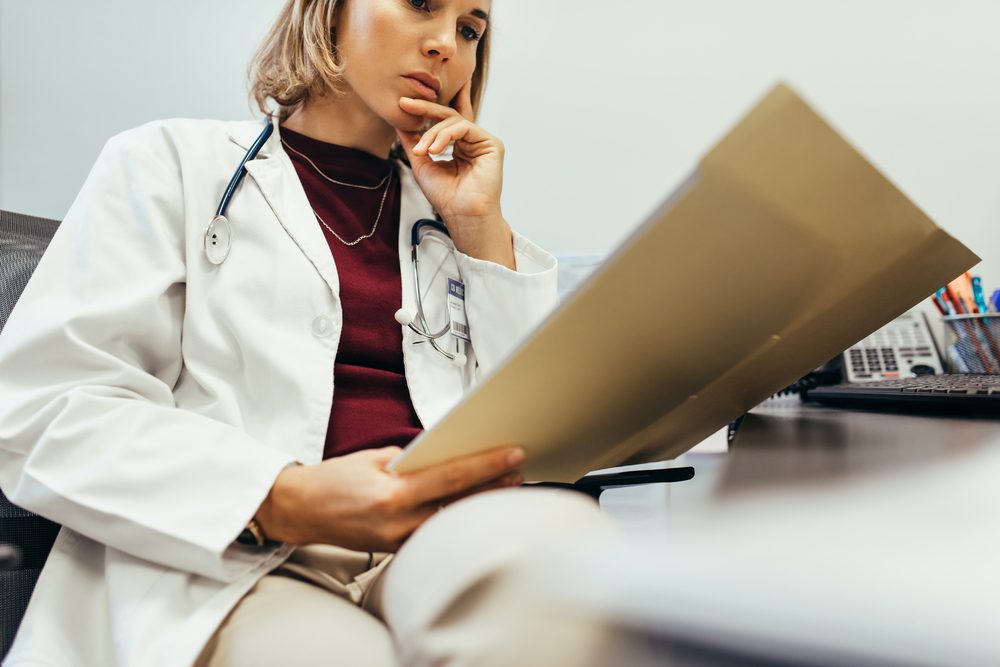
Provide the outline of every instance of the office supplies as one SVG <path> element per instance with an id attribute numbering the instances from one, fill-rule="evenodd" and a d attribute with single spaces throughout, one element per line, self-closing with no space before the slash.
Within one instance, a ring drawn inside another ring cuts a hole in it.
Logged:
<path id="1" fill-rule="evenodd" d="M 974 372 L 986 372 L 988 365 L 988 360 L 979 340 L 979 336 L 975 330 L 975 323 L 964 319 L 955 320 L 952 328 L 961 340 L 965 340 L 975 352 L 978 359 L 971 364 L 963 360 L 964 365 Z M 953 307 L 955 317 L 967 315 L 971 312 L 957 291 L 950 283 L 945 289 L 947 297 Z"/>
<path id="2" fill-rule="evenodd" d="M 1000 418 L 1000 374 L 951 374 L 949 375 L 925 376 L 873 382 L 853 383 L 817 388 L 808 391 L 803 397 L 808 400 L 836 406 L 957 414 L 978 415 Z"/>
<path id="3" fill-rule="evenodd" d="M 1000 372 L 1000 348 L 997 343 L 1000 338 L 1000 331 L 991 331 L 991 322 L 987 319 L 979 319 L 978 315 L 986 315 L 989 311 L 982 292 L 981 279 L 966 272 L 951 282 L 944 288 L 945 294 L 954 305 L 953 312 L 943 318 L 956 340 L 953 346 L 949 344 L 949 356 L 954 359 L 954 365 L 963 372 Z"/>
<path id="4" fill-rule="evenodd" d="M 961 366 L 974 373 L 1000 373 L 1000 316 L 993 314 L 950 315 L 942 318 L 950 335 L 947 345 L 955 351 L 961 360 Z"/>
<path id="5" fill-rule="evenodd" d="M 941 230 L 786 86 L 777 86 L 701 160 L 697 170 L 498 368 L 482 380 L 461 403 L 414 441 L 389 467 L 403 473 L 510 442 L 524 446 L 529 458 L 521 469 L 528 480 L 574 481 L 589 470 L 674 457 L 920 301 L 979 260 L 970 250 Z M 726 308 L 704 308 L 721 294 L 727 294 Z"/>
<path id="6" fill-rule="evenodd" d="M 994 291 L 991 297 L 991 301 L 993 312 L 1000 313 L 1000 289 Z"/>

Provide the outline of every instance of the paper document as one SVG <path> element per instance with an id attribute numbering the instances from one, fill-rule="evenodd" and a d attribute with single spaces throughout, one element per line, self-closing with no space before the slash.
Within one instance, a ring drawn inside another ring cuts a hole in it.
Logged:
<path id="1" fill-rule="evenodd" d="M 522 469 L 527 479 L 572 482 L 594 469 L 675 457 L 908 309 L 979 261 L 971 251 L 939 228 L 786 86 L 778 85 L 700 161 L 697 169 L 517 350 L 435 426 L 418 437 L 389 467 L 402 473 L 500 445 L 521 444 L 529 455 Z"/>

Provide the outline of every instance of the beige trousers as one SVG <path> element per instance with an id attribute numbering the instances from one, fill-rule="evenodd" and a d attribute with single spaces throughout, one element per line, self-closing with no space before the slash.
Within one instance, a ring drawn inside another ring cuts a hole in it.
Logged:
<path id="1" fill-rule="evenodd" d="M 616 528 L 594 502 L 576 493 L 555 490 L 511 489 L 478 494 L 448 507 L 421 526 L 396 555 L 359 553 L 336 547 L 314 545 L 297 549 L 287 563 L 262 579 L 234 609 L 201 654 L 196 667 L 318 666 L 385 667 L 398 665 L 436 667 L 509 667 L 602 665 L 613 653 L 612 631 L 592 618 L 553 611 L 539 601 L 537 571 L 551 549 L 613 536 Z M 552 577 L 559 576 L 559 562 L 552 560 Z M 521 576 L 529 568 L 536 576 Z"/>

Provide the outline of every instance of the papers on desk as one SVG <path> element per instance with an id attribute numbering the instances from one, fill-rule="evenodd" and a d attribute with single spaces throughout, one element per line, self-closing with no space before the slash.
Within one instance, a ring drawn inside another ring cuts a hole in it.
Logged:
<path id="1" fill-rule="evenodd" d="M 434 427 L 419 436 L 391 465 L 401 473 L 499 445 L 522 444 L 529 455 L 522 469 L 529 480 L 574 481 L 589 470 L 674 457 L 914 305 L 978 261 L 978 257 L 939 228 L 788 88 L 778 85 L 701 160 L 696 171 L 510 357 Z"/>

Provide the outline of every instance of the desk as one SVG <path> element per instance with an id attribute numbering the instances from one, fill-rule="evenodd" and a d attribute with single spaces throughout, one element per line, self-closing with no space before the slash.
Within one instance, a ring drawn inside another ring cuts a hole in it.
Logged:
<path id="1" fill-rule="evenodd" d="M 613 617 L 645 640 L 630 664 L 729 665 L 996 665 L 995 622 L 1000 614 L 1000 420 L 945 418 L 837 410 L 786 399 L 761 405 L 745 418 L 726 455 L 688 454 L 680 463 L 696 466 L 695 480 L 670 486 L 667 508 L 657 529 L 647 520 L 645 533 L 573 558 L 570 570 L 578 586 L 552 593 L 569 608 L 588 608 Z"/>
<path id="2" fill-rule="evenodd" d="M 605 503 L 613 513 L 620 513 L 624 522 L 642 530 L 658 528 L 661 524 L 713 504 L 736 501 L 746 493 L 796 487 L 836 484 L 923 466 L 946 465 L 969 456 L 1000 439 L 1000 420 L 912 415 L 842 410 L 801 402 L 796 396 L 769 400 L 750 412 L 743 420 L 727 453 L 699 454 L 697 449 L 674 460 L 673 465 L 692 465 L 696 471 L 695 480 L 656 489 L 612 490 Z M 658 503 L 660 507 L 646 508 L 646 521 L 632 521 L 631 512 L 640 505 L 647 506 Z"/>
<path id="3" fill-rule="evenodd" d="M 773 489 L 779 486 L 839 483 L 862 477 L 903 470 L 910 467 L 942 465 L 965 458 L 984 447 L 997 444 L 1000 433 L 1000 420 L 910 415 L 835 409 L 801 402 L 795 397 L 768 401 L 747 415 L 738 429 L 718 483 L 718 495 L 728 497 L 763 488 Z"/>

